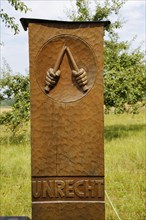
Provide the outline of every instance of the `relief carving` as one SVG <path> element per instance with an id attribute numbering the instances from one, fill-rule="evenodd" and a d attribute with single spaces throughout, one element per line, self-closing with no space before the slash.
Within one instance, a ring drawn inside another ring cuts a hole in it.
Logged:
<path id="1" fill-rule="evenodd" d="M 61 72 L 59 69 L 60 66 L 63 59 L 64 53 L 67 52 L 69 60 L 70 60 L 72 67 L 72 73 L 78 86 L 81 88 L 82 88 L 83 92 L 87 92 L 88 90 L 87 83 L 88 83 L 87 79 L 87 75 L 86 71 L 82 68 L 79 69 L 71 52 L 69 47 L 65 46 L 64 45 L 61 51 L 55 64 L 54 68 L 49 68 L 47 72 L 46 79 L 45 81 L 46 85 L 44 89 L 46 93 L 49 93 L 51 89 L 53 89 L 56 85 L 59 79 Z"/>
<path id="2" fill-rule="evenodd" d="M 82 87 L 84 93 L 85 92 L 88 90 L 87 83 L 88 82 L 87 79 L 87 74 L 85 70 L 83 68 L 79 69 L 71 52 L 68 46 L 66 49 L 70 59 L 72 63 L 73 68 L 72 72 L 78 85 L 81 87 Z"/>
<path id="3" fill-rule="evenodd" d="M 78 180 L 72 179 L 57 179 L 53 180 L 45 180 L 39 181 L 41 180 L 36 180 L 32 181 L 33 189 L 32 193 L 34 201 L 38 199 L 41 200 L 45 199 L 50 200 L 56 200 L 57 198 L 65 200 L 66 199 L 74 199 L 78 200 L 83 199 L 101 199 L 103 198 L 104 186 L 103 180 L 90 179 L 76 179 Z"/>
<path id="4" fill-rule="evenodd" d="M 50 89 L 52 89 L 57 83 L 58 82 L 61 71 L 59 69 L 61 63 L 64 55 L 64 53 L 66 49 L 66 48 L 64 45 L 61 51 L 55 64 L 54 68 L 49 68 L 48 72 L 47 70 L 46 82 L 45 80 L 46 84 L 45 88 L 44 88 L 47 93 L 49 93 Z"/>

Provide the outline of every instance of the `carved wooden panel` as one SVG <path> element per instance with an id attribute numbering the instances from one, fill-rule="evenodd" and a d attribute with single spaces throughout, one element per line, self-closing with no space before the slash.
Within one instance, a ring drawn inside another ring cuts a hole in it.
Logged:
<path id="1" fill-rule="evenodd" d="M 33 214 L 33 220 L 66 220 L 70 219 L 75 220 L 104 220 L 104 160 L 103 137 L 103 24 L 93 23 L 89 22 L 81 25 L 78 23 L 62 23 L 62 25 L 55 23 L 41 24 L 29 23 L 30 66 L 31 98 L 32 155 L 32 192 Z"/>

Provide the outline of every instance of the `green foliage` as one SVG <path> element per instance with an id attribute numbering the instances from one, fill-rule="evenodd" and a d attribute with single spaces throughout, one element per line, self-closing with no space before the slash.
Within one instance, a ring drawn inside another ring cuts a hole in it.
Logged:
<path id="1" fill-rule="evenodd" d="M 93 21 L 108 20 L 110 15 L 116 17 L 115 21 L 109 26 L 106 29 L 110 35 L 116 36 L 116 29 L 121 28 L 124 22 L 118 15 L 120 10 L 124 4 L 126 0 L 109 0 L 99 1 L 95 1 L 95 9 L 94 11 L 92 6 L 92 10 L 90 6 L 93 1 L 85 0 L 76 0 L 76 9 L 73 9 L 69 16 L 70 19 L 76 21 L 85 21 L 83 20 L 89 21 Z"/>
<path id="2" fill-rule="evenodd" d="M 11 28 L 14 32 L 14 34 L 18 34 L 19 32 L 19 25 L 15 23 L 15 19 L 14 17 L 10 17 L 8 13 L 6 13 L 4 9 L 1 9 L 0 12 L 0 17 L 2 20 L 2 22 L 4 22 L 6 27 Z M 8 2 L 15 10 L 20 11 L 26 13 L 30 10 L 21 0 L 8 0 Z"/>
<path id="3" fill-rule="evenodd" d="M 138 102 L 144 103 L 146 87 L 146 76 L 145 71 L 146 69 L 144 63 L 144 53 L 138 50 L 134 50 L 130 53 L 128 51 L 129 45 L 125 42 L 119 42 L 105 41 L 105 53 L 104 88 L 104 95 L 106 110 L 108 111 L 111 107 L 115 107 L 115 113 L 123 113 L 126 109 L 125 103 L 126 104 L 130 105 L 130 111 L 136 114 L 136 108 L 139 107 L 135 104 Z"/>
<path id="4" fill-rule="evenodd" d="M 5 107 L 9 106 L 12 106 L 14 104 L 14 100 L 12 99 L 4 99 L 6 100 L 2 100 L 0 104 L 2 106 L 7 106 Z"/>
<path id="5" fill-rule="evenodd" d="M 89 20 L 93 19 L 91 17 L 89 5 L 89 1 L 87 0 L 88 1 L 81 0 L 77 0 L 76 3 L 76 4 L 78 11 L 78 15 L 76 15 L 76 14 L 73 10 L 73 12 L 70 16 L 71 20 L 78 21 Z"/>
<path id="6" fill-rule="evenodd" d="M 119 41 L 119 37 L 117 33 L 117 29 L 122 28 L 124 22 L 119 16 L 119 12 L 122 7 L 126 1 L 124 0 L 115 0 L 95 1 L 95 10 L 91 10 L 90 5 L 91 1 L 87 0 L 76 0 L 76 9 L 74 9 L 69 17 L 73 20 L 78 21 L 76 20 L 82 21 L 86 20 L 88 21 L 92 20 L 95 21 L 106 20 L 110 20 L 110 16 L 114 17 L 114 21 L 111 25 L 106 28 L 106 32 L 108 36 L 108 40 L 105 40 L 105 49 L 104 72 L 104 96 L 106 112 L 109 112 L 110 107 L 114 107 L 116 113 L 123 113 L 126 109 L 125 104 L 130 105 L 130 112 L 135 113 L 137 112 L 137 102 L 143 102 L 145 98 L 146 84 L 146 77 L 145 73 L 146 69 L 144 62 L 144 52 L 140 51 L 140 47 L 134 50 L 130 50 L 131 43 L 122 41 L 122 42 Z"/>
<path id="7" fill-rule="evenodd" d="M 2 89 L 0 95 L 0 99 L 1 101 L 7 99 L 13 99 L 14 101 L 14 103 L 12 107 L 12 111 L 8 112 L 4 112 L 4 113 L 0 115 L 0 124 L 4 124 L 8 126 L 12 131 L 14 133 L 21 127 L 23 123 L 28 121 L 29 119 L 29 108 L 30 104 L 29 97 L 29 80 L 28 76 L 22 76 L 21 74 L 13 75 L 12 76 L 11 71 L 8 65 L 6 65 L 4 73 L 2 70 L 1 76 L 2 74 L 1 83 L 1 87 Z"/>

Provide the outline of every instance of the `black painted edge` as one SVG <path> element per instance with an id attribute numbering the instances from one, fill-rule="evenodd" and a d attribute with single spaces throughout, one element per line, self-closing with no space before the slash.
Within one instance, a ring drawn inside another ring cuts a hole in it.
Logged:
<path id="1" fill-rule="evenodd" d="M 48 23 L 46 24 L 52 23 L 67 24 L 83 24 L 88 23 L 101 24 L 105 27 L 109 25 L 110 25 L 111 22 L 109 21 L 80 21 L 82 22 L 78 21 L 68 21 L 52 20 L 38 19 L 32 18 L 21 18 L 20 21 L 25 31 L 27 31 L 27 30 L 29 23 L 40 23 L 38 24 L 42 23 L 40 24 Z"/>

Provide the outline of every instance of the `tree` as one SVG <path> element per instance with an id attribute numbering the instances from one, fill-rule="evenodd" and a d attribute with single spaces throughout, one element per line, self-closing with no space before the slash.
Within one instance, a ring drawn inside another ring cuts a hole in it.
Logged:
<path id="1" fill-rule="evenodd" d="M 121 113 L 125 111 L 125 110 L 129 110 L 133 113 L 137 113 L 138 107 L 137 103 L 139 102 L 143 103 L 144 102 L 146 87 L 146 80 L 144 60 L 144 54 L 140 51 L 136 49 L 131 52 L 128 52 L 129 44 L 124 42 L 119 43 L 115 41 L 115 42 L 106 41 L 105 44 L 106 49 L 105 50 L 105 59 L 104 82 L 104 97 L 106 109 L 108 111 L 111 107 L 115 107 L 115 113 Z M 126 104 L 131 107 L 126 109 Z"/>
<path id="2" fill-rule="evenodd" d="M 8 64 L 4 60 L 4 67 L 0 69 L 1 74 L 1 78 L 0 83 L 1 87 L 0 100 L 1 103 L 8 103 L 8 102 L 12 104 L 12 110 L 11 112 L 7 112 L 0 115 L 0 124 L 3 124 L 8 125 L 14 134 L 20 126 L 24 123 L 29 120 L 29 80 L 28 76 L 22 76 L 21 74 L 17 74 L 13 75 L 11 69 Z M 0 9 L 0 18 L 7 28 L 11 28 L 14 32 L 14 34 L 18 34 L 19 32 L 19 25 L 15 22 L 15 18 L 8 15 L 8 14 L 4 9 Z M 19 11 L 27 13 L 30 9 L 20 0 L 8 0 L 8 3 L 17 11 Z"/>
<path id="3" fill-rule="evenodd" d="M 7 12 L 6 13 L 4 9 L 1 9 L 0 12 L 0 17 L 2 21 L 3 23 L 4 21 L 5 26 L 12 29 L 14 32 L 14 34 L 18 34 L 19 32 L 19 26 L 16 22 L 15 24 L 15 19 L 14 17 L 10 17 Z M 8 0 L 8 3 L 17 11 L 19 11 L 27 13 L 30 9 L 20 0 Z"/>
<path id="4" fill-rule="evenodd" d="M 8 126 L 14 134 L 23 124 L 29 120 L 30 104 L 29 84 L 29 79 L 28 75 L 26 76 L 20 75 L 22 74 L 17 74 L 13 75 L 11 70 L 9 66 L 6 62 L 4 62 L 4 66 L 1 70 L 1 79 L 0 83 L 1 89 L 0 97 L 0 101 L 9 99 L 10 100 L 14 100 L 12 107 L 12 109 L 10 112 L 6 112 L 0 115 L 0 124 L 4 124 Z"/>
<path id="5" fill-rule="evenodd" d="M 85 0 L 76 0 L 76 9 L 74 9 L 70 12 L 69 10 L 68 14 L 69 18 L 74 21 L 95 21 L 108 20 L 111 15 L 117 18 L 115 20 L 112 24 L 105 29 L 107 30 L 109 35 L 113 37 L 117 37 L 116 29 L 121 28 L 123 24 L 125 21 L 121 18 L 118 15 L 120 10 L 124 4 L 125 4 L 126 0 L 113 0 L 95 1 L 95 10 L 91 9 L 90 7 L 91 1 L 93 4 L 93 1 Z"/>
<path id="6" fill-rule="evenodd" d="M 75 21 L 83 21 L 85 20 L 92 21 L 108 20 L 111 15 L 114 16 L 115 20 L 111 25 L 106 28 L 105 32 L 108 36 L 108 40 L 105 40 L 105 53 L 104 76 L 104 98 L 105 102 L 106 112 L 112 107 L 116 108 L 115 109 L 115 113 L 121 113 L 125 111 L 125 103 L 131 106 L 132 112 L 135 112 L 136 103 L 144 100 L 146 88 L 146 80 L 144 60 L 144 52 L 140 51 L 139 48 L 134 50 L 130 51 L 130 42 L 120 42 L 118 34 L 116 30 L 123 27 L 124 20 L 119 18 L 119 12 L 122 7 L 125 3 L 125 0 L 106 0 L 101 2 L 97 1 L 95 5 L 95 10 L 91 10 L 90 5 L 91 1 L 87 0 L 76 0 L 76 9 L 73 10 L 69 16 L 69 17 Z"/>

